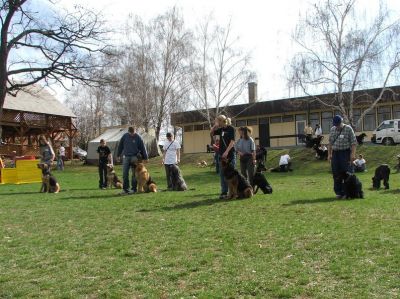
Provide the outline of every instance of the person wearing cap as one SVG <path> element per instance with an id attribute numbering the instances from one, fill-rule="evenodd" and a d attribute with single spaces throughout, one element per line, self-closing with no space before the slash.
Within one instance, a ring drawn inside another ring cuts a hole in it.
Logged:
<path id="1" fill-rule="evenodd" d="M 329 137 L 328 154 L 328 160 L 331 164 L 334 182 L 334 191 L 337 198 L 344 198 L 344 188 L 343 175 L 347 172 L 353 172 L 353 161 L 355 160 L 356 152 L 356 146 L 357 142 L 355 134 L 351 126 L 344 124 L 341 116 L 337 115 L 333 118 L 333 126 L 330 131 Z"/>
<path id="2" fill-rule="evenodd" d="M 164 144 L 163 147 L 163 155 L 162 164 L 164 165 L 166 174 L 167 184 L 167 188 L 168 190 L 172 190 L 172 183 L 171 172 L 170 170 L 172 165 L 175 165 L 180 163 L 180 149 L 181 147 L 178 141 L 175 140 L 173 134 L 168 132 L 166 135 L 167 139 Z"/>

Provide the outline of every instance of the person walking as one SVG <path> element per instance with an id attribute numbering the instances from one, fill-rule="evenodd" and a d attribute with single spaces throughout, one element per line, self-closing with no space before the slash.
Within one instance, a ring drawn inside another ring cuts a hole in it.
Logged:
<path id="1" fill-rule="evenodd" d="M 344 176 L 346 172 L 353 172 L 352 164 L 355 159 L 356 153 L 356 146 L 357 142 L 355 134 L 351 126 L 344 124 L 341 116 L 337 115 L 333 119 L 333 126 L 330 131 L 328 149 L 328 161 L 330 161 L 331 165 L 334 183 L 334 191 L 337 198 L 343 198 L 345 194 L 344 189 Z"/>
<path id="2" fill-rule="evenodd" d="M 121 195 L 134 194 L 137 190 L 137 181 L 135 175 L 135 170 L 137 163 L 142 161 L 147 162 L 148 156 L 143 140 L 140 135 L 136 133 L 134 127 L 129 127 L 128 132 L 124 134 L 119 142 L 117 153 L 118 160 L 120 161 L 122 156 L 123 162 L 123 190 Z M 133 189 L 129 190 L 130 186 L 129 179 L 129 172 L 132 168 L 132 188 Z"/>
<path id="3" fill-rule="evenodd" d="M 168 190 L 172 190 L 173 184 L 172 185 L 171 169 L 171 165 L 175 165 L 180 163 L 180 149 L 181 147 L 178 141 L 175 140 L 173 134 L 168 132 L 166 135 L 167 139 L 164 144 L 163 147 L 163 153 L 162 164 L 163 164 L 165 168 L 167 184 L 167 188 Z"/>
<path id="4" fill-rule="evenodd" d="M 219 115 L 215 120 L 215 125 L 211 128 L 210 133 L 211 137 L 219 135 L 219 143 L 218 158 L 220 163 L 222 159 L 227 159 L 232 166 L 235 167 L 235 151 L 234 147 L 235 141 L 235 130 L 230 123 L 230 119 L 223 115 Z M 222 169 L 220 164 L 219 169 L 221 190 L 220 199 L 225 199 L 227 195 L 228 191 L 228 186 L 226 181 L 224 177 Z"/>
<path id="5" fill-rule="evenodd" d="M 44 135 L 40 135 L 39 140 L 40 161 L 40 162 L 48 165 L 50 171 L 52 163 L 53 162 L 55 158 L 55 154 L 53 149 L 49 142 Z"/>
<path id="6" fill-rule="evenodd" d="M 102 189 L 106 189 L 107 185 L 107 164 L 112 162 L 111 161 L 111 152 L 110 148 L 106 145 L 106 140 L 102 139 L 101 138 L 99 147 L 97 148 L 97 152 L 99 156 L 98 166 L 99 174 L 99 188 Z"/>
<path id="7" fill-rule="evenodd" d="M 235 149 L 238 155 L 239 155 L 240 165 L 241 174 L 247 179 L 248 179 L 251 185 L 253 184 L 253 180 L 255 169 L 256 161 L 257 163 L 256 156 L 256 150 L 255 143 L 253 139 L 250 135 L 251 135 L 251 129 L 247 127 L 240 127 L 239 130 L 240 138 L 235 144 Z"/>

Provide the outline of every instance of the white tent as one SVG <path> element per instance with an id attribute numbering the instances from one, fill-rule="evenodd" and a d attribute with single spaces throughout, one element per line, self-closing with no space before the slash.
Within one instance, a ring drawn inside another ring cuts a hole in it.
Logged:
<path id="1" fill-rule="evenodd" d="M 128 128 L 109 128 L 101 135 L 94 139 L 90 141 L 88 145 L 87 156 L 87 164 L 98 164 L 98 156 L 97 149 L 99 145 L 101 139 L 105 140 L 112 153 L 114 163 L 116 163 L 117 157 L 117 151 L 120 139 L 124 134 L 128 132 Z M 150 158 L 159 155 L 155 134 L 143 132 L 139 128 L 138 133 L 142 138 L 146 147 L 148 154 Z"/>

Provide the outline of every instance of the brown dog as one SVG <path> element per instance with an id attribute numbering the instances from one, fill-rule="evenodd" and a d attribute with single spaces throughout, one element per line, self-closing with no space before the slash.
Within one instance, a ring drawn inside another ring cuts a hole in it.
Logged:
<path id="1" fill-rule="evenodd" d="M 147 188 L 147 182 L 148 182 L 150 177 L 149 173 L 147 169 L 143 163 L 138 163 L 135 168 L 135 175 L 138 185 L 138 189 L 137 189 L 139 193 L 145 192 Z"/>
<path id="2" fill-rule="evenodd" d="M 122 189 L 122 183 L 121 181 L 116 174 L 114 168 L 113 164 L 107 164 L 107 188 L 111 188 L 113 187 L 117 189 Z"/>
<path id="3" fill-rule="evenodd" d="M 157 186 L 155 182 L 153 181 L 151 177 L 149 177 L 148 182 L 147 180 L 145 191 L 148 192 L 157 192 Z"/>
<path id="4" fill-rule="evenodd" d="M 37 164 L 38 168 L 42 170 L 42 185 L 40 191 L 40 192 L 44 193 L 48 192 L 49 193 L 56 193 L 60 192 L 60 186 L 56 179 L 51 173 L 48 165 L 44 163 L 39 163 L 41 164 Z"/>
<path id="5" fill-rule="evenodd" d="M 240 174 L 229 162 L 227 159 L 222 159 L 221 162 L 222 171 L 225 179 L 227 180 L 228 186 L 228 192 L 227 199 L 244 198 L 251 198 L 253 195 L 253 189 L 247 179 Z"/>

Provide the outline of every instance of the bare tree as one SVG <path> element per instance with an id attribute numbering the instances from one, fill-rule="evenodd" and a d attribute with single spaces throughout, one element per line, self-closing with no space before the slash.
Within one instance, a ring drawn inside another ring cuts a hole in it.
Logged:
<path id="1" fill-rule="evenodd" d="M 219 114 L 223 112 L 225 107 L 233 104 L 243 93 L 252 75 L 249 70 L 250 54 L 242 51 L 238 46 L 239 38 L 233 36 L 232 29 L 232 25 L 230 21 L 225 27 L 221 27 L 216 24 L 212 17 L 208 16 L 204 21 L 199 24 L 196 33 L 196 55 L 192 64 L 192 73 L 191 80 L 193 96 L 192 105 L 202 113 L 207 120 L 211 129 L 214 116 L 211 112 L 215 110 L 215 114 Z"/>
<path id="2" fill-rule="evenodd" d="M 164 14 L 159 16 L 152 21 L 152 29 L 154 36 L 151 58 L 154 64 L 154 79 L 156 98 L 154 107 L 155 111 L 154 123 L 156 130 L 156 137 L 158 141 L 162 125 L 169 116 L 173 108 L 178 106 L 177 103 L 183 100 L 190 87 L 187 77 L 189 76 L 189 59 L 193 51 L 191 46 L 192 36 L 191 32 L 185 28 L 183 18 L 175 6 Z"/>
<path id="3" fill-rule="evenodd" d="M 313 10 L 298 24 L 294 37 L 295 42 L 300 46 L 301 50 L 292 60 L 289 81 L 289 86 L 300 88 L 302 92 L 323 105 L 340 111 L 346 121 L 355 127 L 359 125 L 365 115 L 375 107 L 383 97 L 386 91 L 390 90 L 389 84 L 399 70 L 400 62 L 399 40 L 400 34 L 400 23 L 397 18 L 394 22 L 387 8 L 381 2 L 375 18 L 371 21 L 358 15 L 359 10 L 356 6 L 356 0 L 326 0 L 313 6 Z M 377 98 L 367 92 L 362 95 L 370 105 L 368 109 L 364 110 L 358 120 L 354 118 L 353 111 L 355 103 L 359 100 L 354 94 L 357 89 L 366 88 L 376 86 L 381 89 Z M 334 92 L 334 97 L 330 99 L 323 98 L 314 95 L 322 92 Z"/>
<path id="4" fill-rule="evenodd" d="M 2 0 L 0 10 L 1 31 L 0 42 L 0 116 L 1 116 L 6 94 L 15 95 L 25 87 L 40 82 L 44 85 L 54 83 L 65 84 L 65 79 L 86 84 L 100 83 L 100 78 L 94 77 L 93 70 L 101 67 L 93 56 L 97 53 L 107 53 L 107 47 L 104 43 L 106 33 L 103 29 L 102 23 L 99 19 L 99 14 L 77 6 L 73 12 L 59 13 L 48 11 L 45 16 L 35 11 L 28 0 Z M 49 1 L 50 9 L 54 2 Z"/>

